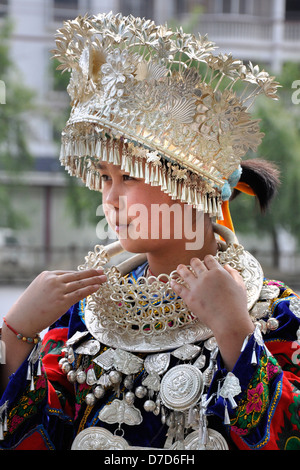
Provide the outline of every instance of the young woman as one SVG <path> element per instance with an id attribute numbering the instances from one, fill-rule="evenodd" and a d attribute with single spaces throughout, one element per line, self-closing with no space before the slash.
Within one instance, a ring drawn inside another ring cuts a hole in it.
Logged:
<path id="1" fill-rule="evenodd" d="M 169 31 L 144 20 L 108 14 L 89 19 L 85 17 L 66 24 L 58 39 L 60 56 L 69 67 L 77 52 L 79 61 L 72 62 L 73 73 L 69 89 L 74 107 L 63 137 L 62 161 L 71 173 L 81 177 L 92 189 L 101 189 L 106 219 L 121 241 L 90 253 L 78 272 L 44 272 L 37 277 L 7 314 L 2 327 L 2 339 L 6 346 L 6 364 L 1 366 L 3 393 L 0 407 L 1 443 L 2 449 L 134 449 L 141 448 L 190 449 L 300 449 L 299 396 L 299 299 L 284 283 L 264 279 L 259 263 L 239 245 L 233 233 L 213 220 L 221 217 L 220 207 L 228 223 L 228 198 L 243 190 L 257 195 L 263 208 L 269 203 L 278 182 L 277 171 L 267 163 L 247 161 L 233 168 L 226 137 L 228 132 L 245 145 L 248 125 L 245 110 L 228 91 L 206 83 L 191 67 L 189 72 L 184 68 L 168 76 L 166 64 L 176 56 L 175 46 L 195 60 L 200 57 L 215 72 L 216 66 L 208 45 L 178 31 L 177 42 L 171 42 Z M 117 267 L 103 268 L 111 254 L 122 249 L 139 254 Z M 197 165 L 191 157 L 194 141 L 210 149 L 210 160 L 205 160 L 204 152 Z M 223 153 L 212 163 L 216 150 L 212 132 L 216 132 Z M 260 77 L 268 94 L 272 83 L 263 72 Z M 41 347 L 37 333 L 49 327 Z M 238 64 L 239 76 L 245 79 L 245 70 Z M 254 140 L 256 124 L 247 137 Z M 138 41 L 142 44 L 140 60 L 137 55 Z M 156 54 L 146 54 L 150 43 Z M 227 64 L 227 73 L 232 81 L 233 72 Z M 219 177 L 226 166 L 228 177 Z M 178 125 L 185 138 L 178 137 Z M 183 217 L 188 206 L 190 217 Z M 172 145 L 166 139 L 171 134 Z M 237 144 L 233 152 L 240 153 Z M 133 122 L 130 112 L 138 119 Z M 211 133 L 205 134 L 210 125 Z"/>

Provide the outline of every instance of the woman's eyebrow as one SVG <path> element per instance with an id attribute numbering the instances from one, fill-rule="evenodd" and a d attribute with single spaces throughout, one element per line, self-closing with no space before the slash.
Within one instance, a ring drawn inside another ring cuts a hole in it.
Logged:
<path id="1" fill-rule="evenodd" d="M 107 166 L 106 166 L 104 162 L 104 164 L 99 162 L 97 165 L 97 168 L 100 170 L 107 170 Z"/>

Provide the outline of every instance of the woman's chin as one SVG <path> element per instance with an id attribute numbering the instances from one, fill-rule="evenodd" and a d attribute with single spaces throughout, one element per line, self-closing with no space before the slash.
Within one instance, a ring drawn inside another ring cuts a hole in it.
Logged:
<path id="1" fill-rule="evenodd" d="M 145 253 L 148 251 L 149 247 L 147 243 L 147 240 L 143 240 L 139 239 L 135 240 L 127 238 L 118 237 L 121 245 L 124 250 L 133 253 Z"/>

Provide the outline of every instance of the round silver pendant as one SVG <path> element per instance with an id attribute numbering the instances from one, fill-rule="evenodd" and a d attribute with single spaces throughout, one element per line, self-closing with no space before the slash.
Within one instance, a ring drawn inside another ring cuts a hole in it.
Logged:
<path id="1" fill-rule="evenodd" d="M 198 402 L 202 394 L 204 385 L 201 371 L 195 366 L 186 364 L 182 364 L 174 367 L 166 373 L 162 380 L 160 389 L 161 399 L 166 407 L 178 411 L 182 411 L 187 409 L 194 404 Z"/>
<path id="2" fill-rule="evenodd" d="M 130 448 L 127 442 L 123 437 L 113 435 L 112 433 L 104 428 L 94 427 L 89 428 L 85 429 L 78 434 L 72 444 L 71 450 L 122 450 Z"/>
<path id="3" fill-rule="evenodd" d="M 190 434 L 184 439 L 185 449 L 190 450 L 229 450 L 228 444 L 222 435 L 218 432 L 212 429 L 208 428 L 207 431 L 208 435 L 207 442 L 206 446 L 199 444 L 199 432 L 195 431 Z"/>

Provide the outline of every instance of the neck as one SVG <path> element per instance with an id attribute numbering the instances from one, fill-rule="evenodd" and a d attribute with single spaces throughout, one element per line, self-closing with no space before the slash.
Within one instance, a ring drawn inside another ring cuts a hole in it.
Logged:
<path id="1" fill-rule="evenodd" d="M 186 249 L 187 240 L 178 240 L 170 241 L 167 246 L 160 247 L 156 250 L 147 253 L 147 257 L 151 273 L 156 276 L 162 273 L 168 274 L 176 269 L 179 264 L 184 264 L 189 265 L 192 258 L 196 257 L 203 260 L 206 255 L 210 254 L 215 255 L 217 252 L 217 244 L 211 222 L 205 225 L 203 246 L 199 249 L 191 250 Z"/>

